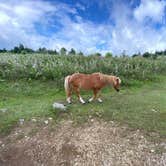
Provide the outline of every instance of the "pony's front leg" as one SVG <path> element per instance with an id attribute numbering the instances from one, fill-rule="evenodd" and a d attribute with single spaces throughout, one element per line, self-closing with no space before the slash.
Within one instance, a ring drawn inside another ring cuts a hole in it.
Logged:
<path id="1" fill-rule="evenodd" d="M 78 89 L 76 89 L 76 93 L 78 98 L 81 103 L 85 104 L 85 102 L 81 96 L 80 94 L 80 90 Z"/>
<path id="2" fill-rule="evenodd" d="M 93 92 L 94 93 L 92 98 L 91 98 L 87 101 L 91 102 L 95 99 L 96 99 L 98 91 L 99 90 L 94 89 Z"/>
<path id="3" fill-rule="evenodd" d="M 92 100 L 96 99 L 101 103 L 102 103 L 102 99 L 100 98 L 101 96 L 101 89 L 95 89 L 93 90 L 94 94 L 93 97 L 89 99 L 89 102 L 94 101 Z"/>
<path id="4" fill-rule="evenodd" d="M 100 99 L 101 95 L 101 91 L 100 89 L 99 94 L 97 99 L 101 104 L 103 102 L 101 98 Z"/>

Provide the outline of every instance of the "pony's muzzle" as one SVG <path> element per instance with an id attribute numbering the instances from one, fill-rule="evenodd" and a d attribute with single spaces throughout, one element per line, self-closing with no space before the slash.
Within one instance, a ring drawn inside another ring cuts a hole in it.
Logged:
<path id="1" fill-rule="evenodd" d="M 121 91 L 119 90 L 121 89 L 116 89 L 117 92 Z"/>

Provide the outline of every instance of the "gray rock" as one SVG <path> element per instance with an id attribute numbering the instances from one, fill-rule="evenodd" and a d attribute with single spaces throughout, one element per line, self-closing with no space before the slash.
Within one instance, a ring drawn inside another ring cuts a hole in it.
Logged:
<path id="1" fill-rule="evenodd" d="M 24 119 L 19 119 L 20 126 L 21 125 L 25 124 L 24 123 Z"/>
<path id="2" fill-rule="evenodd" d="M 4 109 L 0 109 L 0 111 L 4 113 L 8 111 L 8 109 L 6 108 L 2 108 Z"/>
<path id="3" fill-rule="evenodd" d="M 34 118 L 32 118 L 31 120 L 32 122 L 36 122 L 38 121 Z"/>
<path id="4" fill-rule="evenodd" d="M 46 120 L 43 122 L 47 125 L 49 122 L 50 121 Z"/>
<path id="5" fill-rule="evenodd" d="M 47 118 L 51 121 L 53 118 L 51 117 Z"/>
<path id="6" fill-rule="evenodd" d="M 56 107 L 57 109 L 66 110 L 66 106 L 60 103 L 54 102 L 52 106 L 53 106 L 54 110 Z"/>

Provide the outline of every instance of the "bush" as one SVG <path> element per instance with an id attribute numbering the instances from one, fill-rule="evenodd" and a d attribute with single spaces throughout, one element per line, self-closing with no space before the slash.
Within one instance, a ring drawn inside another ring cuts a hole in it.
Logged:
<path id="1" fill-rule="evenodd" d="M 0 78 L 13 80 L 14 79 L 23 79 L 21 78 L 30 79 L 43 79 L 45 80 L 50 79 L 55 80 L 58 87 L 62 87 L 65 76 L 76 72 L 87 73 L 100 72 L 108 74 L 116 75 L 122 77 L 124 81 L 128 79 L 143 80 L 152 80 L 156 75 L 161 74 L 166 74 L 166 57 L 161 57 L 156 59 L 139 57 L 132 58 L 130 57 L 112 57 L 108 58 L 95 56 L 69 55 L 71 56 L 61 55 L 39 54 L 17 54 L 3 53 L 0 57 Z"/>

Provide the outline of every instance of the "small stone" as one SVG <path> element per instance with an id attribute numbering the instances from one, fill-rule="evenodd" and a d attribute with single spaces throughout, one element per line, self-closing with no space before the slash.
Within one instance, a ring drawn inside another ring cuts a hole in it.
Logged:
<path id="1" fill-rule="evenodd" d="M 74 165 L 74 166 L 78 166 L 78 162 L 77 161 Z"/>
<path id="2" fill-rule="evenodd" d="M 47 125 L 49 123 L 48 120 L 46 120 L 43 122 Z"/>
<path id="3" fill-rule="evenodd" d="M 0 109 L 0 111 L 4 113 L 8 111 L 8 109 L 6 108 L 2 108 L 4 109 Z"/>
<path id="4" fill-rule="evenodd" d="M 24 119 L 19 119 L 20 125 L 23 125 L 24 123 Z"/>
<path id="5" fill-rule="evenodd" d="M 89 116 L 90 120 L 92 117 L 90 114 Z"/>
<path id="6" fill-rule="evenodd" d="M 36 122 L 38 121 L 34 118 L 32 118 L 32 122 Z"/>
<path id="7" fill-rule="evenodd" d="M 52 105 L 54 109 L 57 108 L 57 109 L 66 110 L 66 106 L 60 103 L 54 102 L 56 103 L 52 103 L 54 104 Z"/>
<path id="8" fill-rule="evenodd" d="M 26 140 L 29 140 L 31 138 L 28 136 L 24 136 Z"/>
<path id="9" fill-rule="evenodd" d="M 150 111 L 157 112 L 157 110 L 153 109 Z"/>
<path id="10" fill-rule="evenodd" d="M 94 119 L 91 119 L 91 122 L 94 122 Z"/>
<path id="11" fill-rule="evenodd" d="M 51 121 L 53 118 L 51 117 L 47 118 Z"/>
<path id="12" fill-rule="evenodd" d="M 151 152 L 154 153 L 156 151 L 153 149 L 151 149 Z"/>
<path id="13" fill-rule="evenodd" d="M 5 144 L 0 145 L 3 147 L 5 147 Z"/>

